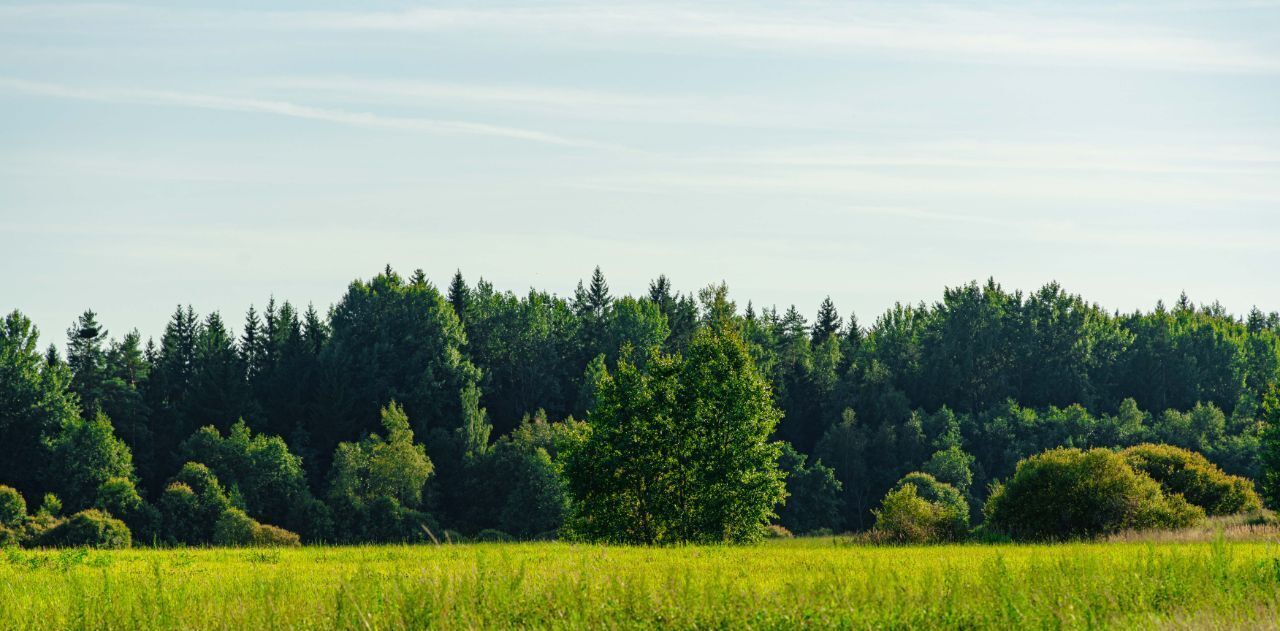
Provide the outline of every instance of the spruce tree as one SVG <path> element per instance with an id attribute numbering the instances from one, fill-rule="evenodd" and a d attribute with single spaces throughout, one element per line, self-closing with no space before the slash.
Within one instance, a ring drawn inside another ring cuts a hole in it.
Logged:
<path id="1" fill-rule="evenodd" d="M 465 314 L 470 299 L 471 291 L 467 285 L 460 270 L 456 270 L 448 290 L 447 299 L 452 306 L 459 319 L 461 319 L 465 322 Z"/>
<path id="2" fill-rule="evenodd" d="M 812 343 L 817 344 L 823 342 L 826 338 L 839 332 L 842 326 L 842 321 L 829 295 L 822 302 L 816 319 L 812 329 Z"/>

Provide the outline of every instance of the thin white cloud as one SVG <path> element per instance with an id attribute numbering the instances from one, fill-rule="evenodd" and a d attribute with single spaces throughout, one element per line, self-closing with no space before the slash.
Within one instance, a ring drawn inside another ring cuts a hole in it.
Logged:
<path id="1" fill-rule="evenodd" d="M 368 128 L 439 134 L 461 134 L 497 137 L 555 145 L 588 148 L 616 148 L 600 143 L 531 130 L 463 121 L 388 116 L 364 112 L 351 112 L 337 109 L 313 107 L 280 100 L 265 100 L 157 90 L 84 88 L 0 77 L 0 89 L 25 94 L 68 99 L 154 106 L 168 106 L 210 110 L 266 114 Z"/>
<path id="2" fill-rule="evenodd" d="M 948 142 L 908 143 L 879 147 L 827 146 L 774 149 L 701 159 L 710 163 L 735 163 L 765 166 L 809 168 L 854 168 L 867 167 L 922 168 L 1001 169 L 1020 171 L 1079 171 L 1134 174 L 1209 174 L 1270 175 L 1280 177 L 1280 153 L 1259 146 L 1225 145 L 1172 146 L 1137 143 L 1108 145 L 1079 143 Z"/>
<path id="3" fill-rule="evenodd" d="M 25 22 L 50 29 L 92 19 L 97 30 L 113 20 L 132 29 L 333 31 L 452 34 L 490 33 L 507 36 L 503 44 L 514 49 L 535 42 L 557 46 L 581 46 L 669 52 L 673 44 L 838 55 L 877 53 L 925 57 L 945 61 L 970 61 L 1022 65 L 1081 65 L 1209 72 L 1280 73 L 1280 55 L 1269 42 L 1224 40 L 1132 21 L 1116 23 L 1113 9 L 1064 6 L 1050 10 L 1043 6 L 998 5 L 984 10 L 899 2 L 884 4 L 788 3 L 776 9 L 725 3 L 684 5 L 589 3 L 494 7 L 465 6 L 355 11 L 284 11 L 186 10 L 167 7 L 112 4 L 60 5 L 13 5 L 0 8 L 0 29 L 22 29 Z M 1147 7 L 1145 12 L 1160 14 L 1161 7 Z"/>
<path id="4" fill-rule="evenodd" d="M 1012 9 L 968 10 L 901 4 L 885 6 L 788 5 L 782 10 L 767 11 L 711 5 L 718 8 L 592 4 L 583 6 L 542 8 L 437 8 L 394 11 L 263 13 L 259 25 L 280 28 L 421 33 L 492 31 L 525 33 L 535 37 L 552 36 L 565 43 L 634 47 L 633 38 L 649 38 L 648 48 L 659 48 L 671 41 L 760 49 L 829 54 L 845 54 L 872 51 L 1009 64 L 1099 65 L 1197 71 L 1254 72 L 1280 72 L 1280 60 L 1274 52 L 1259 52 L 1234 41 L 1217 41 L 1170 30 L 1113 26 L 1104 20 Z"/>

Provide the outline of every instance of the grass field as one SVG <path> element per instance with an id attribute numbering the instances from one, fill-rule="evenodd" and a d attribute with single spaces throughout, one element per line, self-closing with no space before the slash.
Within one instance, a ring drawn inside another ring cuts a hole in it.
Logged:
<path id="1" fill-rule="evenodd" d="M 275 549 L 6 551 L 0 558 L 0 629 L 365 629 L 519 627 L 582 628 L 795 628 L 1274 628 L 1280 609 L 1280 547 L 1272 543 L 1114 543 L 1031 546 L 865 547 L 839 539 L 794 539 L 746 547 L 629 548 L 552 543 Z"/>

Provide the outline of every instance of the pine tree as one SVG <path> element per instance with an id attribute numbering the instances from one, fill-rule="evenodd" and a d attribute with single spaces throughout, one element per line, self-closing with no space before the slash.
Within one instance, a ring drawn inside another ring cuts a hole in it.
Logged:
<path id="1" fill-rule="evenodd" d="M 102 407 L 106 378 L 106 349 L 107 333 L 96 320 L 96 314 L 91 310 L 86 310 L 68 331 L 67 363 L 72 372 L 71 390 L 80 398 L 80 406 L 86 415 L 91 416 Z"/>
<path id="2" fill-rule="evenodd" d="M 822 302 L 815 322 L 812 329 L 812 342 L 816 344 L 825 341 L 827 337 L 839 333 L 843 323 L 829 295 Z"/>
<path id="3" fill-rule="evenodd" d="M 452 306 L 457 316 L 465 322 L 465 314 L 471 295 L 471 291 L 468 287 L 460 270 L 456 270 L 448 290 L 447 299 Z"/>

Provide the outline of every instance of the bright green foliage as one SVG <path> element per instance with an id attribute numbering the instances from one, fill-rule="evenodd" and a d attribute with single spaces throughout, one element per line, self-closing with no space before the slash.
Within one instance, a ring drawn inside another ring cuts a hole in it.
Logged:
<path id="1" fill-rule="evenodd" d="M 958 446 L 954 445 L 936 452 L 922 465 L 922 471 L 930 475 L 934 478 L 953 487 L 963 495 L 968 493 L 973 480 L 972 467 L 976 459 Z"/>
<path id="2" fill-rule="evenodd" d="M 332 530 L 326 507 L 313 497 L 307 485 L 301 458 L 291 453 L 283 439 L 274 436 L 254 435 L 242 420 L 233 425 L 225 438 L 212 426 L 204 427 L 182 444 L 182 452 L 184 459 L 204 463 L 228 489 L 234 489 L 243 500 L 246 511 L 258 519 L 301 530 L 311 539 L 322 539 Z"/>
<path id="3" fill-rule="evenodd" d="M 589 432 L 585 441 L 570 452 L 565 468 L 575 500 L 572 528 L 579 536 L 595 540 L 643 543 L 690 541 L 750 541 L 760 538 L 786 492 L 777 462 L 781 446 L 768 440 L 779 419 L 765 380 L 759 375 L 742 340 L 725 319 L 698 330 L 684 359 L 651 350 L 642 368 L 624 357 L 613 374 L 605 373 L 597 382 L 595 407 L 588 419 Z"/>
<path id="4" fill-rule="evenodd" d="M 117 549 L 130 547 L 132 540 L 130 531 L 124 522 L 96 509 L 90 509 L 79 512 L 64 520 L 45 533 L 39 540 L 40 545 L 51 547 L 85 547 Z"/>
<path id="5" fill-rule="evenodd" d="M 111 422 L 99 411 L 92 421 L 74 417 L 65 422 L 51 442 L 51 466 L 60 496 L 71 512 L 93 506 L 100 487 L 111 478 L 133 479 L 132 457 L 127 445 L 115 435 Z"/>
<path id="6" fill-rule="evenodd" d="M 235 508 L 228 508 L 219 518 L 214 527 L 212 541 L 214 545 L 234 547 L 257 546 L 299 546 L 299 536 L 284 529 L 260 523 L 250 517 L 242 510 Z"/>
<path id="7" fill-rule="evenodd" d="M 953 486 L 938 480 L 928 473 L 912 472 L 902 478 L 895 487 L 895 491 L 907 486 L 914 486 L 918 496 L 926 501 L 936 505 L 942 509 L 942 520 L 939 525 L 939 535 L 947 539 L 959 539 L 968 531 L 969 507 L 963 495 Z"/>
<path id="8" fill-rule="evenodd" d="M 99 508 L 111 514 L 123 517 L 134 513 L 142 507 L 143 501 L 131 480 L 124 477 L 113 477 L 102 483 L 97 492 L 94 507 Z"/>
<path id="9" fill-rule="evenodd" d="M 421 502 L 423 486 L 432 472 L 432 465 L 422 446 L 413 443 L 413 432 L 403 409 L 394 401 L 382 409 L 382 422 L 386 435 L 385 439 L 377 434 L 371 434 L 355 444 L 341 443 L 335 456 L 330 481 L 330 492 L 333 497 L 358 505 L 380 497 L 390 498 L 405 506 L 416 507 Z"/>
<path id="10" fill-rule="evenodd" d="M 27 506 L 25 500 L 19 492 L 11 487 L 0 485 L 0 527 L 16 528 L 21 525 L 27 514 Z"/>
<path id="11" fill-rule="evenodd" d="M 787 497 L 784 504 L 778 511 L 778 523 L 790 532 L 804 534 L 825 528 L 832 529 L 839 526 L 841 517 L 841 484 L 836 478 L 835 472 L 817 459 L 811 465 L 807 464 L 808 456 L 798 452 L 789 443 L 783 443 L 778 466 L 786 473 Z"/>
<path id="12" fill-rule="evenodd" d="M 409 420 L 403 409 L 394 401 L 382 409 L 382 422 L 387 438 L 372 433 L 357 443 L 343 443 L 338 446 L 329 480 L 331 501 L 341 534 L 347 538 L 383 540 L 401 540 L 407 537 L 418 538 L 427 518 L 415 511 L 422 501 L 423 487 L 433 471 L 433 466 L 422 445 L 414 444 Z"/>
<path id="13" fill-rule="evenodd" d="M 1225 543 L 940 546 L 868 549 L 836 539 L 774 539 L 759 546 L 628 547 L 551 543 L 338 547 L 262 550 L 224 549 L 20 552 L 0 564 L 0 592 L 0 628 L 48 631 L 71 629 L 230 629 L 249 631 L 288 629 L 753 629 L 924 629 L 944 631 L 1027 629 L 1273 629 L 1280 609 L 1274 566 L 1274 543 Z"/>
<path id="14" fill-rule="evenodd" d="M 902 543 L 935 543 L 950 538 L 952 521 L 944 508 L 939 504 L 919 497 L 916 485 L 904 485 L 888 493 L 883 500 L 879 509 L 872 511 L 876 521 L 872 531 L 878 539 L 889 542 Z"/>
<path id="15" fill-rule="evenodd" d="M 1254 489 L 1252 481 L 1236 476 L 1229 476 L 1200 454 L 1169 445 L 1144 444 L 1125 449 L 1122 453 L 1128 462 L 1135 470 L 1145 473 L 1159 483 L 1167 494 L 1179 493 L 1190 503 L 1203 509 L 1210 516 L 1218 516 L 1258 510 L 1262 508 L 1261 500 Z"/>
<path id="16" fill-rule="evenodd" d="M 881 502 L 881 507 L 873 512 L 875 519 L 873 533 L 883 540 L 901 543 L 933 543 L 960 539 L 967 533 L 969 514 L 968 504 L 961 493 L 951 485 L 939 481 L 928 473 L 912 472 L 902 478 Z"/>
<path id="17" fill-rule="evenodd" d="M 223 512 L 232 506 L 231 502 L 218 479 L 205 465 L 189 461 L 171 481 L 159 499 L 158 506 L 161 516 L 165 538 L 176 543 L 195 544 L 206 543 L 212 539 L 214 525 Z"/>
<path id="18" fill-rule="evenodd" d="M 1131 467 L 1122 455 L 1107 449 L 1083 450 L 1059 447 L 1018 462 L 1015 474 L 1006 482 L 993 490 L 984 508 L 987 526 L 1022 540 L 1060 540 L 1095 537 L 1126 530 L 1186 527 L 1204 518 L 1203 508 L 1189 504 L 1180 494 L 1166 495 L 1155 480 Z"/>
<path id="19" fill-rule="evenodd" d="M 59 517 L 62 513 L 63 505 L 58 496 L 52 493 L 47 493 L 42 497 L 42 501 L 37 513 L 43 515 L 51 517 Z"/>

